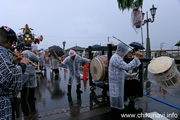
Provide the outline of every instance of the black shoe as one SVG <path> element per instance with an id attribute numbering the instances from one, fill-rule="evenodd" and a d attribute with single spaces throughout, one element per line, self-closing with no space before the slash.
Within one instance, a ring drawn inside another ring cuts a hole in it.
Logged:
<path id="1" fill-rule="evenodd" d="M 29 98 L 28 101 L 35 101 L 37 99 L 35 98 Z"/>
<path id="2" fill-rule="evenodd" d="M 80 90 L 76 90 L 76 92 L 81 94 L 82 93 L 84 92 Z"/>
<path id="3" fill-rule="evenodd" d="M 68 91 L 67 95 L 71 95 L 71 85 L 68 85 L 67 87 Z"/>
<path id="4" fill-rule="evenodd" d="M 68 91 L 67 96 L 71 96 L 71 92 L 70 94 Z"/>
<path id="5" fill-rule="evenodd" d="M 79 89 L 81 88 L 81 84 L 78 84 L 77 87 L 76 92 L 82 94 L 80 93 L 84 93 Z"/>

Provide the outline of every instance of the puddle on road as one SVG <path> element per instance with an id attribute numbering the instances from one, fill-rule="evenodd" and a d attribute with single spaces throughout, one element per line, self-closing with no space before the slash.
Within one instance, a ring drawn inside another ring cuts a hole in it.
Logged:
<path id="1" fill-rule="evenodd" d="M 89 81 L 81 81 L 81 89 L 84 92 L 80 95 L 75 92 L 76 90 L 76 85 L 75 81 L 73 82 L 72 89 L 72 93 L 71 97 L 68 97 L 66 92 L 67 86 L 67 80 L 69 76 L 68 71 L 64 71 L 64 69 L 59 69 L 60 71 L 59 75 L 57 76 L 56 77 L 52 71 L 50 74 L 45 73 L 47 72 L 42 72 L 42 74 L 37 74 L 37 79 L 38 85 L 36 89 L 36 100 L 34 101 L 26 101 L 20 102 L 22 101 L 16 101 L 16 105 L 17 117 L 20 119 L 41 119 L 47 117 L 52 117 L 59 116 L 57 117 L 63 116 L 61 117 L 74 116 L 79 114 L 79 113 L 92 110 L 101 106 L 102 103 L 103 107 L 108 104 L 107 100 L 106 100 L 104 105 L 103 104 L 103 100 L 95 97 L 100 95 L 97 94 L 101 94 L 101 90 L 100 88 L 95 90 L 95 92 L 91 92 L 90 89 L 89 85 Z"/>

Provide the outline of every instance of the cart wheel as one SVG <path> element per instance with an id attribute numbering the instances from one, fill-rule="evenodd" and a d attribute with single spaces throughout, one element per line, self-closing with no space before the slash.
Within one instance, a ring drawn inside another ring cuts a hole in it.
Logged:
<path id="1" fill-rule="evenodd" d="M 134 101 L 135 97 L 134 96 L 130 96 L 129 99 L 133 101 Z"/>
<path id="2" fill-rule="evenodd" d="M 96 94 L 93 90 L 90 94 L 90 98 L 91 100 L 95 100 L 96 98 Z"/>
<path id="3" fill-rule="evenodd" d="M 102 95 L 105 96 L 107 96 L 107 90 L 102 89 L 104 90 L 102 90 Z"/>
<path id="4" fill-rule="evenodd" d="M 96 88 L 97 87 L 93 86 L 89 89 L 92 91 L 96 90 Z"/>

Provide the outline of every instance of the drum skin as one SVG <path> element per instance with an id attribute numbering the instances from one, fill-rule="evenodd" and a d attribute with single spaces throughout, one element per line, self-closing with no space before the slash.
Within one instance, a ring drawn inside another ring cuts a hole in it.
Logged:
<path id="1" fill-rule="evenodd" d="M 148 66 L 148 71 L 152 73 L 153 74 L 159 74 L 163 73 L 169 69 L 172 65 L 172 59 L 170 57 L 162 56 L 160 57 L 159 57 L 153 60 Z"/>
<path id="2" fill-rule="evenodd" d="M 180 82 L 180 73 L 179 73 L 175 64 L 173 64 L 173 60 L 170 57 L 162 56 L 160 57 L 159 57 L 153 60 L 148 66 L 148 71 L 152 74 L 153 74 L 154 77 L 157 82 L 161 84 L 164 88 L 171 88 L 177 86 Z"/>
<path id="3" fill-rule="evenodd" d="M 92 77 L 94 80 L 103 81 L 107 80 L 108 74 L 108 60 L 107 55 L 100 55 L 102 56 L 98 56 L 92 59 L 90 66 L 90 72 L 92 76 Z"/>

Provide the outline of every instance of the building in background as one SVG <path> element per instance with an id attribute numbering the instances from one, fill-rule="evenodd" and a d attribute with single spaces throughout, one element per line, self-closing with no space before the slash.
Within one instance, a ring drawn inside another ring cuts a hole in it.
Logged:
<path id="1" fill-rule="evenodd" d="M 78 46 L 73 46 L 75 47 L 72 47 L 68 49 L 64 50 L 67 52 L 65 53 L 69 53 L 69 49 L 70 51 L 71 49 L 75 51 L 76 51 L 77 54 L 81 56 L 84 48 L 85 50 L 86 48 Z"/>

